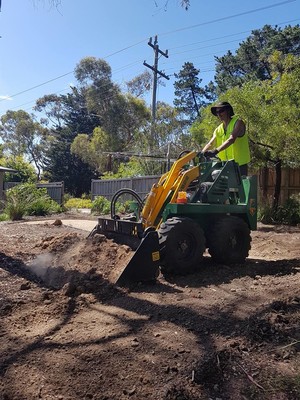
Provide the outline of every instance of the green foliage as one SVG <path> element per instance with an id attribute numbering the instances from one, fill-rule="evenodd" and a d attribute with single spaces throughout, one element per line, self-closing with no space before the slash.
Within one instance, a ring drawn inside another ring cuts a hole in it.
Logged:
<path id="1" fill-rule="evenodd" d="M 108 158 L 107 151 L 114 149 L 111 142 L 111 138 L 102 128 L 96 127 L 93 131 L 92 135 L 90 136 L 86 134 L 78 134 L 71 145 L 71 152 L 80 158 L 84 162 L 91 166 L 95 170 L 99 172 L 105 170 Z"/>
<path id="2" fill-rule="evenodd" d="M 143 96 L 150 91 L 152 85 L 153 77 L 152 79 L 152 74 L 148 71 L 147 70 L 142 73 L 126 83 L 127 88 L 129 93 L 133 96 L 138 97 L 138 98 Z"/>
<path id="3" fill-rule="evenodd" d="M 212 114 L 210 110 L 210 106 L 201 110 L 201 118 L 195 121 L 190 128 L 190 133 L 193 141 L 202 147 L 206 144 L 211 137 L 215 128 L 218 126 L 219 122 Z M 219 100 L 222 101 L 222 99 Z"/>
<path id="4" fill-rule="evenodd" d="M 22 110 L 14 111 L 9 110 L 0 118 L 0 137 L 3 142 L 3 147 L 5 152 L 13 157 L 25 157 L 34 164 L 37 171 L 38 179 L 44 164 L 44 155 L 49 142 L 49 130 L 41 125 L 40 123 L 35 121 L 33 116 Z"/>
<path id="5" fill-rule="evenodd" d="M 21 184 L 16 186 L 11 189 L 7 190 L 6 195 L 6 202 L 4 212 L 8 215 L 10 220 L 18 220 L 22 219 L 26 215 L 45 215 L 60 212 L 61 210 L 60 206 L 49 197 L 45 188 L 38 188 L 33 184 Z"/>
<path id="6" fill-rule="evenodd" d="M 105 198 L 106 197 L 101 196 L 97 196 L 93 202 L 92 201 L 92 206 L 91 211 L 96 214 L 101 215 L 106 215 L 110 213 L 110 201 Z"/>
<path id="7" fill-rule="evenodd" d="M 69 198 L 64 204 L 65 208 L 68 209 L 77 209 L 86 208 L 91 209 L 92 207 L 92 203 L 90 199 L 78 198 Z"/>
<path id="8" fill-rule="evenodd" d="M 245 121 L 250 141 L 252 159 L 251 163 L 256 167 L 265 166 L 269 163 L 276 164 L 280 161 L 283 166 L 300 166 L 300 136 L 298 132 L 298 116 L 300 101 L 300 58 L 290 55 L 283 57 L 277 52 L 272 55 L 273 70 L 281 69 L 281 73 L 275 71 L 271 79 L 263 81 L 251 81 L 246 83 L 241 87 L 234 87 L 220 97 L 219 101 L 229 101 L 233 106 L 235 113 Z M 192 136 L 201 144 L 205 143 L 211 136 L 215 127 L 220 122 L 210 114 L 210 106 L 201 112 L 201 119 L 194 124 L 191 129 Z"/>
<path id="9" fill-rule="evenodd" d="M 297 195 L 293 195 L 287 200 L 283 206 L 279 206 L 276 212 L 276 217 L 277 221 L 283 224 L 292 225 L 296 225 L 300 223 L 300 196 L 299 194 Z"/>
<path id="10" fill-rule="evenodd" d="M 10 156 L 5 158 L 1 160 L 1 165 L 10 168 L 15 169 L 18 173 L 5 173 L 5 182 L 14 182 L 33 183 L 37 181 L 37 176 L 34 167 L 30 163 L 25 160 L 23 156 L 18 156 L 14 157 Z"/>
<path id="11" fill-rule="evenodd" d="M 133 157 L 127 162 L 121 162 L 118 169 L 116 173 L 108 172 L 104 173 L 102 179 L 116 179 L 125 178 L 143 175 L 143 170 L 141 162 L 142 161 L 138 159 Z"/>
<path id="12" fill-rule="evenodd" d="M 268 224 L 277 224 L 296 225 L 300 223 L 300 194 L 296 195 L 293 195 L 289 198 L 287 200 L 283 205 L 276 208 L 271 206 L 271 201 L 266 201 L 259 209 L 258 215 L 258 219 L 263 223 Z"/>
<path id="13" fill-rule="evenodd" d="M 198 76 L 201 71 L 194 67 L 193 63 L 189 62 L 185 62 L 182 68 L 178 74 L 174 73 L 176 80 L 174 86 L 175 90 L 174 94 L 175 94 L 174 104 L 176 108 L 179 112 L 184 114 L 188 116 L 190 120 L 194 120 L 199 114 L 199 108 L 205 104 L 203 100 L 204 94 L 204 89 L 200 85 L 202 81 Z"/>
<path id="14" fill-rule="evenodd" d="M 99 215 L 107 215 L 111 213 L 111 203 L 109 200 L 102 196 L 97 196 L 93 202 L 92 203 L 92 207 L 91 209 L 92 213 Z M 125 200 L 123 201 L 119 199 L 120 200 L 116 202 L 115 206 L 115 210 L 117 214 L 123 214 L 128 213 L 133 211 L 132 201 L 130 200 Z"/>
<path id="15" fill-rule="evenodd" d="M 9 218 L 7 214 L 5 213 L 1 213 L 0 216 L 0 221 L 5 221 L 9 220 Z"/>
<path id="16" fill-rule="evenodd" d="M 230 50 L 223 57 L 216 57 L 216 72 L 215 79 L 217 86 L 217 91 L 219 94 L 224 93 L 229 89 L 236 86 L 240 87 L 246 82 L 259 80 L 260 81 L 268 80 L 272 78 L 272 68 L 269 57 L 276 51 L 286 54 L 299 55 L 299 39 L 300 29 L 299 25 L 292 27 L 287 25 L 283 30 L 279 27 L 273 27 L 269 25 L 265 25 L 262 29 L 253 30 L 250 36 L 244 41 L 240 45 L 234 55 Z"/>
<path id="17" fill-rule="evenodd" d="M 85 97 L 86 88 L 71 88 L 72 92 L 65 95 L 58 96 L 54 95 L 47 95 L 39 99 L 37 102 L 36 110 L 48 116 L 46 122 L 52 125 L 52 138 L 46 153 L 47 162 L 44 171 L 44 177 L 50 181 L 64 181 L 64 186 L 66 191 L 76 197 L 80 197 L 84 192 L 88 192 L 90 188 L 90 181 L 98 177 L 92 169 L 78 157 L 71 153 L 70 149 L 72 142 L 79 132 L 91 134 L 94 128 L 99 125 L 99 118 L 94 115 L 90 115 L 87 110 Z"/>
<path id="18" fill-rule="evenodd" d="M 57 203 L 53 200 L 45 193 L 40 195 L 42 196 L 36 198 L 32 203 L 28 205 L 28 207 L 26 211 L 26 215 L 37 216 L 43 216 L 51 214 L 54 214 L 62 212 L 62 209 L 58 203 Z"/>

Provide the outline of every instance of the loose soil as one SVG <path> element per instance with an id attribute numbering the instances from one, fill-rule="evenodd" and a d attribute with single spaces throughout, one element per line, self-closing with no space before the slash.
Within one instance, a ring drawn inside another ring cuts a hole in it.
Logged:
<path id="1" fill-rule="evenodd" d="M 141 284 L 128 288 L 120 288 L 114 284 L 119 272 L 132 256 L 132 252 L 128 247 L 118 245 L 100 235 L 87 239 L 87 232 L 68 227 L 56 220 L 34 224 L 26 222 L 0 222 L 0 400 L 58 399 L 65 400 L 89 399 L 106 400 L 195 400 L 258 399 L 295 400 L 300 398 L 300 227 L 270 226 L 260 225 L 258 231 L 252 232 L 252 248 L 245 264 L 230 267 L 213 263 L 207 253 L 198 272 L 188 276 L 158 277 L 156 284 Z"/>

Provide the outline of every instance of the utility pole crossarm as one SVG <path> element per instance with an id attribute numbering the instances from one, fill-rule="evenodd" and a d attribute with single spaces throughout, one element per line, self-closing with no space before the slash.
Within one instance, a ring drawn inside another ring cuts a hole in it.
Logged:
<path id="1" fill-rule="evenodd" d="M 161 71 L 154 69 L 156 68 L 152 66 L 147 63 L 146 62 L 145 60 L 143 64 L 144 65 L 156 73 L 168 80 L 170 79 L 169 76 L 168 76 Z"/>

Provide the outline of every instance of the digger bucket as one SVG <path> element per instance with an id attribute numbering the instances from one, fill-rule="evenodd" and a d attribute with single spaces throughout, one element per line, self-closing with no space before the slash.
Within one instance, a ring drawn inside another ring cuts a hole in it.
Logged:
<path id="1" fill-rule="evenodd" d="M 142 240 L 139 246 L 131 259 L 115 283 L 120 286 L 128 286 L 133 283 L 142 282 L 154 282 L 159 274 L 159 263 L 160 259 L 159 246 L 158 233 L 155 231 L 149 231 L 146 235 Z"/>

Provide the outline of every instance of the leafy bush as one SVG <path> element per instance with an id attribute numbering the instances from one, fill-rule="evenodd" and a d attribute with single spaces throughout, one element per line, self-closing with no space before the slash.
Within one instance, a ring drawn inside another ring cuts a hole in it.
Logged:
<path id="1" fill-rule="evenodd" d="M 276 220 L 281 223 L 284 224 L 292 225 L 296 225 L 300 223 L 300 194 L 296 195 L 293 195 L 288 199 L 287 200 L 283 206 L 279 206 L 276 212 Z"/>
<path id="2" fill-rule="evenodd" d="M 22 219 L 26 215 L 45 215 L 53 213 L 61 212 L 61 207 L 54 201 L 49 197 L 45 188 L 37 188 L 34 184 L 25 183 L 16 186 L 6 191 L 6 203 L 4 211 L 8 216 L 12 220 L 18 220 Z"/>
<path id="3" fill-rule="evenodd" d="M 102 215 L 106 215 L 110 213 L 110 204 L 111 204 L 109 200 L 102 196 L 97 196 L 93 202 L 92 201 L 92 206 L 91 211 L 96 214 Z"/>
<path id="4" fill-rule="evenodd" d="M 3 213 L 1 214 L 0 215 L 0 221 L 7 221 L 9 218 L 7 214 Z"/>
<path id="5" fill-rule="evenodd" d="M 270 223 L 275 224 L 273 223 L 292 225 L 296 225 L 300 223 L 300 194 L 296 194 L 298 195 L 293 195 L 289 198 L 287 200 L 283 205 L 275 209 L 271 206 L 269 202 L 267 202 L 259 209 L 258 218 L 261 222 L 266 223 Z"/>
<path id="6" fill-rule="evenodd" d="M 257 217 L 258 221 L 259 221 L 265 224 L 271 223 L 271 224 L 275 223 L 274 216 L 274 211 L 271 205 L 271 201 L 269 200 L 268 199 L 265 203 L 260 205 L 258 209 L 258 215 Z"/>
<path id="7" fill-rule="evenodd" d="M 70 209 L 74 208 L 72 209 L 88 208 L 88 209 L 92 208 L 92 203 L 90 199 L 76 198 L 71 198 L 65 202 L 65 208 Z"/>
<path id="8" fill-rule="evenodd" d="M 26 215 L 43 216 L 55 213 L 58 213 L 62 212 L 62 209 L 58 203 L 57 203 L 53 200 L 46 194 L 46 196 L 41 196 L 41 198 L 37 198 L 33 203 L 29 205 Z"/>

